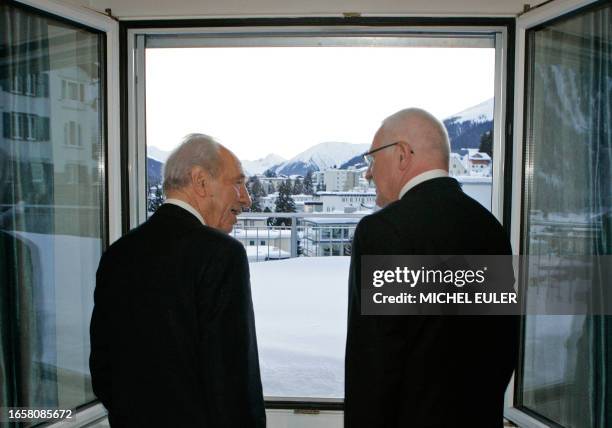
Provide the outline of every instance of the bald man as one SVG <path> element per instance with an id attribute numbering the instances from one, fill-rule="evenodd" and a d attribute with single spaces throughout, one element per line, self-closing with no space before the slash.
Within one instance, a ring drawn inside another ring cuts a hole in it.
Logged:
<path id="1" fill-rule="evenodd" d="M 442 123 L 426 111 L 413 108 L 398 112 L 385 120 L 373 139 L 370 151 L 364 154 L 369 165 L 366 176 L 376 184 L 379 211 L 362 219 L 356 229 L 353 242 L 349 284 L 349 314 L 345 366 L 345 428 L 382 427 L 439 428 L 463 426 L 482 428 L 502 427 L 504 393 L 517 361 L 518 327 L 517 319 L 512 317 L 424 316 L 385 316 L 361 315 L 360 284 L 362 255 L 459 255 L 466 254 L 511 255 L 510 243 L 502 227 L 490 212 L 463 192 L 458 182 L 448 175 L 450 145 L 446 131 Z"/>

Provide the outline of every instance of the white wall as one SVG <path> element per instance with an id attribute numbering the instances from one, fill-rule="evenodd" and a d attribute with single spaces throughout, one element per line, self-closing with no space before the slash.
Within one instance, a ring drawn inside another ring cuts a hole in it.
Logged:
<path id="1" fill-rule="evenodd" d="M 107 8 L 111 8 L 113 15 L 121 19 L 218 17 L 225 16 L 262 16 L 266 17 L 285 16 L 339 15 L 345 12 L 358 12 L 364 15 L 380 15 L 384 16 L 399 15 L 450 16 L 514 16 L 522 11 L 525 0 L 357 0 L 210 0 L 206 1 L 198 0 L 155 1 L 149 0 L 61 0 L 66 2 L 81 4 L 103 12 Z M 532 6 L 543 2 L 543 0 L 531 1 Z"/>

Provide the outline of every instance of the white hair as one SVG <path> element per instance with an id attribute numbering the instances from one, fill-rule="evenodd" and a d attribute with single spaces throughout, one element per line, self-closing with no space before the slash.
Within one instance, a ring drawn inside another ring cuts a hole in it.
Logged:
<path id="1" fill-rule="evenodd" d="M 220 168 L 220 150 L 222 146 L 211 137 L 204 134 L 193 133 L 184 137 L 180 145 L 171 153 L 166 162 L 163 169 L 163 189 L 165 193 L 172 190 L 178 190 L 183 188 L 189 184 L 192 169 L 197 166 L 201 167 L 208 172 L 214 177 L 218 175 Z"/>

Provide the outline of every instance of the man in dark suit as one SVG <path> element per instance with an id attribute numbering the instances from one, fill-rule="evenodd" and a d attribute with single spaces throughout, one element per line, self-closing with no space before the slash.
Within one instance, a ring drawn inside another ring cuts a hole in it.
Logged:
<path id="1" fill-rule="evenodd" d="M 91 347 L 90 366 L 94 392 L 108 410 L 111 427 L 221 427 L 228 428 L 265 427 L 265 413 L 260 375 L 247 257 L 243 245 L 228 235 L 243 207 L 248 207 L 251 202 L 245 186 L 245 176 L 236 156 L 209 137 L 201 134 L 190 134 L 168 159 L 164 171 L 164 188 L 167 200 L 147 221 L 111 245 L 100 260 L 94 297 L 95 305 L 91 322 Z"/>
<path id="2" fill-rule="evenodd" d="M 511 247 L 505 232 L 493 215 L 477 202 L 464 194 L 458 182 L 448 176 L 450 146 L 444 125 L 430 114 L 420 109 L 408 109 L 398 112 L 385 120 L 375 136 L 370 150 L 366 155 L 369 165 L 366 178 L 375 181 L 379 211 L 362 219 L 356 229 L 353 242 L 349 284 L 349 310 L 346 354 L 345 393 L 345 427 L 380 427 L 441 428 L 462 426 L 489 428 L 502 426 L 504 393 L 517 361 L 518 324 L 515 316 L 387 316 L 361 315 L 360 289 L 361 257 L 365 255 L 510 255 Z"/>

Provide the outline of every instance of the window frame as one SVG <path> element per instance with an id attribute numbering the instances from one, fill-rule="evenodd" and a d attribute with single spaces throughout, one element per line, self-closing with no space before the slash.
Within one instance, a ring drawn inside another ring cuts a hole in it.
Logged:
<path id="1" fill-rule="evenodd" d="M 48 17 L 75 27 L 102 34 L 100 50 L 104 63 L 102 70 L 101 82 L 104 88 L 102 104 L 98 107 L 102 110 L 102 141 L 106 155 L 104 170 L 104 180 L 107 191 L 105 201 L 106 207 L 104 215 L 107 226 L 107 233 L 105 239 L 105 248 L 121 236 L 123 222 L 121 207 L 121 201 L 123 194 L 121 186 L 120 151 L 120 94 L 119 90 L 120 64 L 120 54 L 119 49 L 120 43 L 119 24 L 115 20 L 93 11 L 77 6 L 55 2 L 51 0 L 7 0 L 8 4 L 28 10 L 41 16 Z M 39 82 L 46 89 L 42 92 L 48 91 L 48 78 L 42 77 L 43 82 Z"/>
<path id="2" fill-rule="evenodd" d="M 528 69 L 528 59 L 527 33 L 542 25 L 550 24 L 557 20 L 566 18 L 573 14 L 580 13 L 603 2 L 603 0 L 563 0 L 545 4 L 522 13 L 516 20 L 516 38 L 515 42 L 516 52 L 514 87 L 514 116 L 512 152 L 511 156 L 512 164 L 516 166 L 512 171 L 511 188 L 511 209 L 509 218 L 510 234 L 513 253 L 521 255 L 525 254 L 525 225 L 523 221 L 525 207 L 522 202 L 530 198 L 529 183 L 530 177 L 526 177 L 531 169 L 528 157 L 529 145 L 525 142 L 526 125 L 525 114 L 527 110 L 525 103 L 528 99 L 529 91 L 526 85 Z M 518 398 L 521 377 L 519 371 L 523 364 L 522 358 L 524 354 L 523 346 L 525 323 L 523 318 L 521 322 L 521 334 L 519 354 L 519 365 L 506 392 L 507 400 L 513 404 L 504 410 L 504 417 L 519 426 L 529 428 L 545 428 L 558 425 L 553 422 L 547 423 L 540 417 L 526 409 L 513 406 Z"/>
<path id="3" fill-rule="evenodd" d="M 121 21 L 120 25 L 121 43 L 121 92 L 128 95 L 122 99 L 122 169 L 125 188 L 130 197 L 123 197 L 124 233 L 146 220 L 146 196 L 145 55 L 145 37 L 151 35 L 176 34 L 206 34 L 212 37 L 230 33 L 244 38 L 305 36 L 313 38 L 330 35 L 360 37 L 394 34 L 398 37 L 418 37 L 429 36 L 468 37 L 494 35 L 495 60 L 496 64 L 493 150 L 494 150 L 491 210 L 510 235 L 510 225 L 512 178 L 512 133 L 514 97 L 514 60 L 515 18 L 401 17 L 330 17 L 316 18 L 305 17 L 301 18 L 249 18 Z M 343 410 L 344 399 L 265 397 L 266 409 Z"/>
<path id="4" fill-rule="evenodd" d="M 100 55 L 102 59 L 101 75 L 102 97 L 100 108 L 102 117 L 100 141 L 106 154 L 104 164 L 100 166 L 106 190 L 102 217 L 106 225 L 103 240 L 104 249 L 120 237 L 122 228 L 120 166 L 120 138 L 119 85 L 119 24 L 112 19 L 93 11 L 78 6 L 55 2 L 51 0 L 7 0 L 7 4 L 69 25 L 102 35 L 100 42 Z M 79 426 L 95 422 L 106 417 L 106 410 L 98 400 L 80 404 L 73 414 L 73 422 L 67 423 L 63 421 L 44 425 L 49 427 Z M 47 77 L 36 78 L 33 96 L 39 96 L 37 90 L 40 86 L 42 96 L 49 96 L 49 81 Z M 47 141 L 51 138 L 48 123 L 45 126 L 46 138 L 41 141 Z"/>

